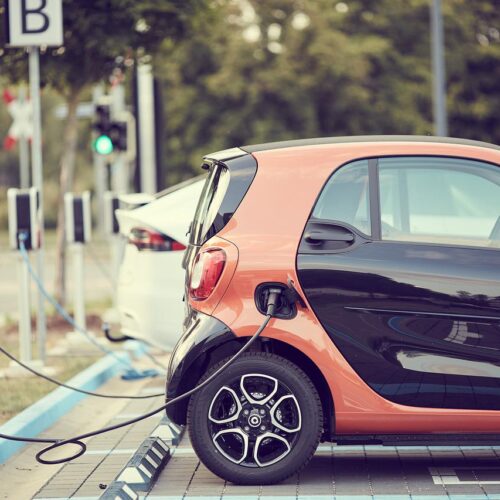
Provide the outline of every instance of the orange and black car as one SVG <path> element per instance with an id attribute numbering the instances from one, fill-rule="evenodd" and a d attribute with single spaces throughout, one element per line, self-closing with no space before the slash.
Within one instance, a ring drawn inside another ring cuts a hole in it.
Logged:
<path id="1" fill-rule="evenodd" d="M 266 484 L 282 480 L 306 465 L 321 440 L 344 444 L 455 444 L 500 443 L 500 147 L 491 144 L 457 139 L 398 136 L 308 139 L 304 140 L 246 146 L 208 155 L 202 165 L 209 173 L 191 229 L 190 244 L 185 256 L 187 305 L 185 331 L 171 357 L 167 384 L 167 400 L 180 395 L 208 377 L 238 350 L 262 323 L 266 298 L 272 288 L 283 290 L 275 315 L 254 345 L 201 391 L 166 410 L 174 422 L 188 425 L 193 447 L 207 468 L 231 482 Z"/>

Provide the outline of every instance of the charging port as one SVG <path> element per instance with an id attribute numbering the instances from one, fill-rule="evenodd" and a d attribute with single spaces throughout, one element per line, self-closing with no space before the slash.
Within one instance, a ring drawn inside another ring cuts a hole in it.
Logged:
<path id="1" fill-rule="evenodd" d="M 255 291 L 255 298 L 256 306 L 259 312 L 264 315 L 266 314 L 269 294 L 272 289 L 280 289 L 282 292 L 279 297 L 273 317 L 283 319 L 291 319 L 295 317 L 297 313 L 295 303 L 289 300 L 289 295 L 287 292 L 288 286 L 282 283 L 274 282 L 268 282 L 258 285 Z"/>

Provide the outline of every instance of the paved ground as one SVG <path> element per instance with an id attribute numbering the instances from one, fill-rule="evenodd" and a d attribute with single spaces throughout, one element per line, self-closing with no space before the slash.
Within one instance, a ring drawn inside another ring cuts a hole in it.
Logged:
<path id="1" fill-rule="evenodd" d="M 281 484 L 270 486 L 238 486 L 227 483 L 214 475 L 200 463 L 185 435 L 150 493 L 146 496 L 147 500 L 268 500 L 272 499 L 285 500 L 433 500 L 438 499 L 459 500 L 500 500 L 500 447 L 406 447 L 352 446 L 338 447 L 323 443 L 308 466 L 300 473 Z M 0 498 L 18 500 L 27 498 L 59 500 L 69 498 L 76 500 L 97 499 L 117 476 L 137 448 L 158 424 L 160 415 L 134 425 L 90 440 L 87 454 L 80 458 L 63 466 L 41 466 L 35 462 L 34 455 L 40 446 L 29 446 L 0 468 Z M 88 397 L 44 435 L 69 435 L 118 422 L 135 416 L 162 404 L 162 398 L 131 402 L 99 400 Z M 101 392 L 151 393 L 163 391 L 163 377 L 151 380 L 129 384 L 116 378 L 101 388 Z"/>
<path id="2" fill-rule="evenodd" d="M 323 443 L 308 466 L 298 475 L 292 477 L 284 483 L 272 486 L 235 486 L 216 477 L 199 462 L 190 445 L 188 438 L 184 438 L 147 498 L 151 500 L 197 499 L 204 500 L 269 499 L 273 498 L 306 500 L 321 499 L 341 500 L 424 499 L 429 500 L 441 498 L 470 500 L 479 499 L 500 499 L 500 448 L 484 447 L 408 447 L 350 446 L 338 447 Z"/>
<path id="3" fill-rule="evenodd" d="M 144 439 L 158 423 L 162 414 L 131 426 L 88 440 L 88 452 L 82 457 L 63 466 L 43 465 L 36 462 L 35 455 L 43 446 L 39 445 L 28 445 L 10 459 L 6 464 L 0 465 L 0 499 L 21 500 L 32 498 L 55 498 L 62 499 L 86 496 L 97 499 L 104 491 L 99 485 L 107 485 L 116 477 Z M 87 397 L 53 426 L 43 433 L 42 436 L 71 436 L 113 424 L 160 406 L 163 402 L 163 397 L 140 400 L 105 400 L 92 397 Z M 115 377 L 98 389 L 101 393 L 128 395 L 159 393 L 164 392 L 164 377 L 131 382 L 122 381 L 119 377 Z M 150 363 L 144 358 L 141 363 L 135 363 L 138 368 L 150 367 Z M 164 363 L 166 358 L 161 358 Z"/>

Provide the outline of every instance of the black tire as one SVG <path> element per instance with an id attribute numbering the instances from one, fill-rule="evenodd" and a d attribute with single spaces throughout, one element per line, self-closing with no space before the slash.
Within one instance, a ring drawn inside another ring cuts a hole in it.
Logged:
<path id="1" fill-rule="evenodd" d="M 292 362 L 271 353 L 252 352 L 244 354 L 215 379 L 203 390 L 197 393 L 190 399 L 187 416 L 189 434 L 193 448 L 204 465 L 219 477 L 236 484 L 270 484 L 282 481 L 304 467 L 314 454 L 322 434 L 323 424 L 322 406 L 316 388 L 306 374 Z M 225 362 L 228 358 L 209 369 L 201 380 L 205 380 Z M 232 419 L 239 415 L 238 419 L 230 423 L 218 423 L 228 415 Z M 265 405 L 266 393 L 275 394 L 277 401 L 271 398 Z M 270 385 L 269 391 L 260 392 L 254 388 Z M 260 456 L 261 449 L 267 450 L 267 455 Z M 235 388 L 232 393 L 223 387 Z M 240 404 L 234 399 L 233 393 L 239 398 Z M 235 463 L 242 457 L 246 457 L 243 462 Z"/>

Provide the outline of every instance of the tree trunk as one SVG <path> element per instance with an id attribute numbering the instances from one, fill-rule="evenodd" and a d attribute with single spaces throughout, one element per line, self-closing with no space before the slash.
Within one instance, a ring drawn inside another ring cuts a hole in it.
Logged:
<path id="1" fill-rule="evenodd" d="M 67 98 L 67 106 L 68 112 L 63 137 L 63 149 L 60 164 L 58 205 L 57 214 L 56 251 L 56 266 L 55 291 L 55 297 L 60 303 L 64 305 L 66 301 L 66 288 L 65 284 L 66 268 L 65 222 L 64 205 L 64 194 L 72 189 L 74 172 L 78 133 L 77 108 L 80 94 L 80 90 L 72 90 Z"/>

